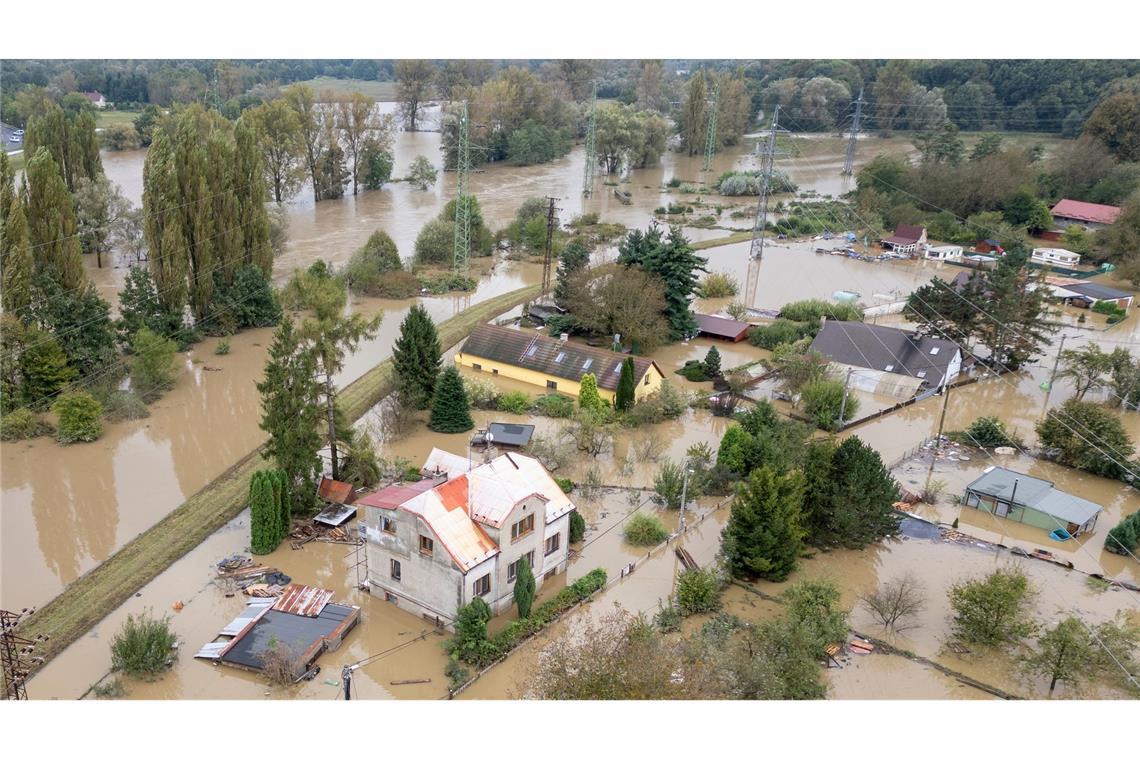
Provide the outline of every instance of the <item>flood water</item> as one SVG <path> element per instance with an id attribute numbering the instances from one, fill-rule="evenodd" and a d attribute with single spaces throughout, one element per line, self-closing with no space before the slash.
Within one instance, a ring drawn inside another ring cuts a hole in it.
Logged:
<path id="1" fill-rule="evenodd" d="M 186 371 L 144 420 L 111 424 L 96 443 L 62 448 L 47 438 L 0 446 L 1 486 L 0 602 L 6 608 L 40 605 L 187 499 L 260 442 L 258 382 L 272 331 L 255 329 L 233 337 L 230 355 L 214 356 L 212 338 L 185 354 Z M 267 560 L 302 582 L 333 589 L 337 600 L 362 606 L 362 621 L 339 651 L 321 657 L 322 672 L 315 680 L 288 691 L 268 690 L 258 676 L 193 660 L 191 655 L 242 608 L 243 600 L 212 584 L 212 563 L 247 546 L 245 513 L 166 571 L 47 666 L 28 686 L 33 698 L 76 698 L 109 669 L 109 640 L 127 615 L 148 607 L 162 613 L 178 600 L 186 605 L 173 619 L 183 650 L 174 670 L 155 683 L 128 683 L 132 698 L 335 698 L 340 666 L 380 652 L 392 652 L 356 674 L 359 697 L 438 698 L 447 694 L 441 640 L 417 618 L 355 590 L 350 547 L 313 543 L 296 552 L 285 545 Z M 278 283 L 318 258 L 343 264 L 376 228 L 385 229 L 408 258 L 419 230 L 454 193 L 454 175 L 440 173 L 440 183 L 425 193 L 396 182 L 377 192 L 314 204 L 304 189 L 289 206 L 289 242 L 273 271 Z M 504 227 L 527 196 L 558 196 L 563 221 L 590 210 L 604 221 L 644 228 L 656 207 L 679 197 L 662 189 L 667 179 L 701 180 L 701 158 L 666 154 L 660 167 L 634 171 L 626 185 L 634 202 L 623 206 L 600 178 L 591 198 L 581 197 L 582 148 L 561 160 L 538 167 L 487 166 L 470 181 L 490 227 Z M 935 276 L 951 277 L 957 270 L 941 264 L 896 262 L 873 264 L 811 253 L 815 245 L 780 243 L 766 247 L 756 304 L 770 308 L 798 298 L 827 298 L 838 289 L 857 291 L 866 303 L 896 299 Z M 612 450 L 593 460 L 582 456 L 557 474 L 579 480 L 595 467 L 603 483 L 650 486 L 661 460 L 681 458 L 688 446 L 705 441 L 714 449 L 727 423 L 702 411 L 689 411 L 681 419 L 618 434 Z M 846 602 L 911 563 L 933 568 L 931 598 L 943 598 L 951 576 L 990 566 L 993 555 L 954 545 L 904 542 L 861 552 L 834 553 L 807 562 L 802 573 L 831 572 L 842 581 Z M 1038 386 L 1049 375 L 1051 356 L 1021 375 L 955 390 L 945 426 L 957 430 L 982 414 L 997 413 L 1031 440 L 1033 421 L 1073 392 L 1060 382 L 1048 397 Z M 928 668 L 898 657 L 867 656 L 828 673 L 832 697 L 973 698 L 986 696 Z M 565 577 L 544 586 L 544 597 L 598 565 L 616 577 L 620 568 L 644 554 L 623 543 L 617 522 L 633 508 L 623 493 L 612 493 L 596 503 L 574 497 L 591 525 L 586 546 Z M 1137 567 L 1099 550 L 1108 524 L 1140 506 L 1123 487 L 1066 471 L 1038 475 L 1042 463 L 1026 461 L 1026 470 L 1106 505 L 1106 515 L 1084 545 L 1111 574 L 1137 578 Z M 937 429 L 942 400 L 935 397 L 853 431 L 893 461 Z M 612 602 L 649 613 L 668 594 L 676 567 L 672 552 L 662 551 L 584 610 L 603 612 Z M 433 318 L 443 320 L 471 304 L 540 280 L 540 264 L 496 259 L 471 297 L 422 298 Z M 352 298 L 352 310 L 385 316 L 379 334 L 350 357 L 337 383 L 349 382 L 386 357 L 410 301 Z M 842 146 L 805 155 L 789 170 L 801 187 L 827 194 L 843 193 Z M 539 637 L 477 682 L 464 697 L 516 696 L 543 638 Z M 1096 595 L 1083 585 L 1083 575 L 1029 562 L 1046 582 L 1105 619 L 1128 600 L 1116 591 Z M 464 452 L 468 435 L 440 436 L 420 426 L 405 438 L 380 444 L 381 456 L 420 462 L 433 446 Z M 693 393 L 711 390 L 672 373 L 688 359 L 702 359 L 712 342 L 701 339 L 665 347 L 654 356 L 672 383 Z M 143 151 L 104 155 L 106 172 L 137 204 L 140 194 Z M 401 134 L 395 140 L 396 177 L 421 153 L 438 162 L 439 133 Z M 726 511 L 721 509 L 683 539 L 701 563 L 713 561 Z M 708 248 L 708 269 L 746 278 L 748 244 Z M 945 615 L 934 611 L 908 648 L 933 657 L 945 630 Z M 1089 339 L 1135 345 L 1136 318 L 1104 334 L 1075 329 L 1067 348 Z M 725 368 L 753 362 L 768 353 L 749 345 L 717 343 Z M 97 269 L 89 260 L 89 275 L 112 303 L 126 267 Z M 998 678 L 985 674 L 990 661 L 972 666 L 953 655 L 945 664 L 989 682 L 1018 683 L 1011 667 Z M 734 166 L 752 167 L 749 143 L 718 155 L 712 177 Z M 983 462 L 936 475 L 949 482 L 948 500 Z M 735 588 L 726 597 L 728 609 L 773 610 Z M 539 434 L 557 435 L 560 421 L 532 417 Z M 1140 440 L 1140 413 L 1121 414 L 1134 440 Z M 685 229 L 692 240 L 720 237 L 727 231 Z M 477 426 L 512 415 L 475 411 Z M 431 684 L 393 686 L 391 680 L 431 678 Z M 861 145 L 861 162 L 879 151 Z M 729 222 L 727 210 L 720 223 L 747 227 L 748 220 Z M 364 423 L 377 430 L 374 413 Z M 724 301 L 699 306 L 712 311 Z"/>

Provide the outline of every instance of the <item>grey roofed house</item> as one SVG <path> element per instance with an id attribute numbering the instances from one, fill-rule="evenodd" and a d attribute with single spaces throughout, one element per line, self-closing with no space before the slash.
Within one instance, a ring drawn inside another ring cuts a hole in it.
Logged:
<path id="1" fill-rule="evenodd" d="M 811 344 L 810 349 L 837 363 L 908 376 L 921 379 L 926 387 L 937 388 L 957 377 L 961 364 L 961 349 L 952 341 L 924 336 L 901 329 L 864 323 L 827 320 Z"/>
<path id="2" fill-rule="evenodd" d="M 1091 282 L 1076 283 L 1066 284 L 1061 286 L 1066 290 L 1094 299 L 1098 301 L 1105 300 L 1132 299 L 1134 294 L 1126 291 Z"/>
<path id="3" fill-rule="evenodd" d="M 620 366 L 627 356 L 607 349 L 597 348 L 504 327 L 482 324 L 475 328 L 460 349 L 461 353 L 496 361 L 554 376 L 579 381 L 585 373 L 594 373 L 599 387 L 615 391 L 617 387 Z M 654 364 L 652 360 L 633 356 L 635 383 L 639 383 Z"/>
<path id="4" fill-rule="evenodd" d="M 968 485 L 964 502 L 967 506 L 976 507 L 1047 530 L 1062 527 L 1074 536 L 1091 529 L 1103 507 L 1095 503 L 1055 488 L 1052 482 L 1000 467 L 991 466 L 978 478 Z"/>

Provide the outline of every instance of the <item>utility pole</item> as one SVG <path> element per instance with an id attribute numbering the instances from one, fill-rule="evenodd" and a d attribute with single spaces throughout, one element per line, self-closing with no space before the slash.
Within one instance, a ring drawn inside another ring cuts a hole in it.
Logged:
<path id="1" fill-rule="evenodd" d="M 780 108 L 778 104 L 774 110 L 771 130 L 762 153 L 762 178 L 755 222 L 753 227 L 746 287 L 745 307 L 750 308 L 754 306 L 758 286 L 759 268 L 765 246 L 769 196 L 776 148 L 776 137 L 779 130 L 778 121 Z"/>
<path id="2" fill-rule="evenodd" d="M 1065 341 L 1068 337 L 1067 334 L 1062 334 L 1053 366 L 1048 383 L 1048 391 L 1051 392 L 1059 368 L 1059 364 Z"/>
<path id="3" fill-rule="evenodd" d="M 588 117 L 585 141 L 585 162 L 583 182 L 583 195 L 588 197 L 593 193 L 594 175 L 597 161 L 596 150 L 596 122 L 597 100 L 597 85 L 595 80 L 593 84 L 593 92 L 590 111 Z"/>
<path id="4" fill-rule="evenodd" d="M 456 165 L 457 176 L 456 193 L 455 225 L 453 251 L 453 272 L 466 279 L 469 273 L 470 237 L 470 211 L 468 193 L 470 166 L 469 126 L 467 102 L 463 100 L 459 114 Z"/>
<path id="5" fill-rule="evenodd" d="M 703 169 L 702 171 L 707 172 L 711 170 L 714 156 L 716 152 L 717 138 L 717 114 L 719 106 L 719 81 L 714 80 L 711 100 L 709 104 L 710 108 L 707 130 Z"/>
<path id="6" fill-rule="evenodd" d="M 943 390 L 944 401 L 941 412 L 937 436 L 937 444 L 940 448 L 944 427 L 944 424 L 947 412 L 949 399 L 952 386 L 950 382 L 947 382 Z"/>
<path id="7" fill-rule="evenodd" d="M 683 483 L 680 508 L 678 535 L 684 534 L 685 526 L 685 511 L 687 499 L 687 487 L 689 476 L 692 472 L 692 468 L 689 466 L 689 462 L 686 459 L 683 477 Z"/>
<path id="8" fill-rule="evenodd" d="M 27 700 L 26 682 L 31 673 L 32 666 L 43 662 L 43 658 L 32 656 L 37 643 L 48 640 L 47 636 L 41 635 L 32 640 L 16 635 L 15 631 L 20 621 L 35 611 L 25 608 L 18 613 L 0 609 L 0 668 L 2 668 L 4 692 L 3 700 Z"/>
<path id="9" fill-rule="evenodd" d="M 344 692 L 344 697 L 345 701 L 351 701 L 351 685 L 353 673 L 357 668 L 357 665 L 347 665 L 342 668 L 342 677 Z"/>
<path id="10" fill-rule="evenodd" d="M 847 401 L 849 383 L 853 369 L 849 367 L 846 373 L 841 401 L 841 406 L 838 421 L 838 428 L 840 431 L 843 427 L 845 422 L 845 412 Z"/>
<path id="11" fill-rule="evenodd" d="M 855 109 L 852 126 L 848 142 L 842 175 L 849 176 L 853 174 L 853 165 L 856 147 L 856 141 L 860 130 L 861 122 L 861 114 L 863 103 L 863 89 L 861 88 L 858 99 L 855 104 Z"/>
<path id="12" fill-rule="evenodd" d="M 557 198 L 548 197 L 547 231 L 546 235 L 542 279 L 542 287 L 540 298 L 546 296 L 550 290 L 550 285 L 553 255 L 553 245 L 554 235 L 557 225 L 557 219 L 556 212 L 560 210 L 555 204 Z"/>

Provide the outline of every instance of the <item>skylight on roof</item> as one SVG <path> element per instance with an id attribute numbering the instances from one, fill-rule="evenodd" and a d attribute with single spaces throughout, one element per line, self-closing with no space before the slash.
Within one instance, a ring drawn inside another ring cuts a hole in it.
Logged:
<path id="1" fill-rule="evenodd" d="M 593 358 L 589 358 L 582 364 L 582 369 L 585 370 L 589 369 L 592 364 L 593 360 Z"/>
<path id="2" fill-rule="evenodd" d="M 926 370 L 919 370 L 915 375 L 919 378 L 925 378 L 927 374 Z"/>
<path id="3" fill-rule="evenodd" d="M 931 347 L 929 354 L 930 352 L 930 355 L 936 355 L 940 352 L 940 347 Z"/>
<path id="4" fill-rule="evenodd" d="M 622 365 L 623 364 L 619 363 L 614 367 L 614 374 L 619 374 L 621 371 Z"/>
<path id="5" fill-rule="evenodd" d="M 889 372 L 893 371 L 894 367 L 894 365 L 892 364 L 888 364 L 884 369 L 884 370 Z"/>
<path id="6" fill-rule="evenodd" d="M 527 349 L 526 356 L 530 357 L 535 355 L 538 347 L 537 343 L 532 345 Z"/>
<path id="7" fill-rule="evenodd" d="M 559 363 L 564 359 L 566 355 L 565 352 L 559 352 L 554 359 L 554 363 Z"/>

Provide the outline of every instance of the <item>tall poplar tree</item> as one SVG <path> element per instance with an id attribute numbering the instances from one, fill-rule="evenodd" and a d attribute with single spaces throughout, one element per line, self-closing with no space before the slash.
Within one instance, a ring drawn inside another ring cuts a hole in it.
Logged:
<path id="1" fill-rule="evenodd" d="M 306 85 L 296 83 L 284 91 L 285 100 L 298 117 L 300 138 L 300 143 L 314 194 L 314 201 L 322 200 L 321 190 L 320 169 L 321 159 L 324 153 L 323 136 L 323 116 L 312 89 Z"/>
<path id="2" fill-rule="evenodd" d="M 257 266 L 267 278 L 272 275 L 273 257 L 269 217 L 266 206 L 267 192 L 262 158 L 258 150 L 255 131 L 241 119 L 234 127 L 235 152 L 233 167 L 233 185 L 237 198 L 237 218 L 241 223 L 241 264 Z"/>
<path id="3" fill-rule="evenodd" d="M 76 233 L 77 227 L 74 206 L 66 184 L 50 152 L 41 145 L 28 163 L 25 176 L 27 204 L 25 209 L 29 232 L 28 236 L 33 253 L 35 271 L 46 275 L 68 290 L 75 290 L 83 284 L 84 278 L 80 240 Z"/>
<path id="4" fill-rule="evenodd" d="M 319 388 L 316 380 L 317 366 L 313 353 L 305 348 L 291 319 L 286 318 L 275 331 L 263 380 L 257 387 L 262 399 L 262 419 L 260 425 L 269 435 L 264 456 L 275 461 L 287 476 L 287 499 L 292 513 L 303 513 L 315 505 L 317 481 L 321 466 L 318 454 L 322 443 L 317 426 L 320 417 Z"/>
<path id="5" fill-rule="evenodd" d="M 685 100 L 678 118 L 682 148 L 690 155 L 695 155 L 704 151 L 706 136 L 708 115 L 706 102 L 707 98 L 706 72 L 700 70 L 692 74 L 687 85 Z"/>
<path id="6" fill-rule="evenodd" d="M 440 369 L 442 352 L 434 323 L 424 307 L 418 303 L 413 305 L 401 324 L 399 336 L 394 344 L 393 361 L 396 386 L 404 398 L 421 410 L 427 408 L 433 396 Z"/>
<path id="7" fill-rule="evenodd" d="M 27 222 L 20 196 L 15 192 L 14 177 L 6 154 L 0 151 L 0 277 L 0 306 L 5 312 L 23 316 L 31 299 L 32 259 Z"/>

